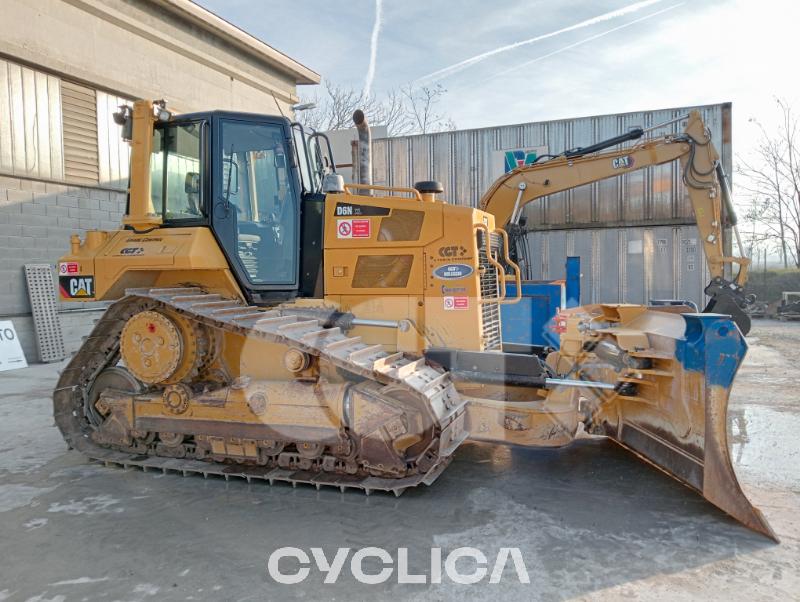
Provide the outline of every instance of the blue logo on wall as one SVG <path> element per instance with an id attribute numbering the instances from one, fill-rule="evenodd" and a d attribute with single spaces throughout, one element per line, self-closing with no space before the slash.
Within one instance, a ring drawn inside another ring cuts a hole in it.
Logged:
<path id="1" fill-rule="evenodd" d="M 536 160 L 538 155 L 535 151 L 517 150 L 507 150 L 504 155 L 505 159 L 504 164 L 504 168 L 505 174 L 516 168 L 533 164 Z"/>
<path id="2" fill-rule="evenodd" d="M 465 278 L 473 273 L 473 268 L 466 264 L 447 264 L 439 267 L 434 270 L 433 274 L 436 278 L 444 280 L 453 280 Z"/>

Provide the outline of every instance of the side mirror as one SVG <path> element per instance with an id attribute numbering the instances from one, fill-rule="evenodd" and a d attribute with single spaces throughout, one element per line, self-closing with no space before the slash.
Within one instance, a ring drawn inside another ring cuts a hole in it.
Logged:
<path id="1" fill-rule="evenodd" d="M 200 174 L 197 172 L 187 172 L 185 176 L 184 190 L 186 194 L 200 194 Z"/>

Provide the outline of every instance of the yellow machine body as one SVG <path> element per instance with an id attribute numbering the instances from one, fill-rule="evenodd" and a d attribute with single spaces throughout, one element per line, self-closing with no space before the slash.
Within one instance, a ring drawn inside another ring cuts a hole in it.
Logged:
<path id="1" fill-rule="evenodd" d="M 505 226 L 525 204 L 547 194 L 651 164 L 689 157 L 692 141 L 660 140 L 618 152 L 555 160 L 509 173 L 489 190 L 479 209 L 446 203 L 431 191 L 350 184 L 324 195 L 319 295 L 253 303 L 211 225 L 175 227 L 161 221 L 150 195 L 150 158 L 156 113 L 151 104 L 138 100 L 132 112 L 132 169 L 129 209 L 124 229 L 73 236 L 71 250 L 59 263 L 59 287 L 64 300 L 115 301 L 63 375 L 54 396 L 56 419 L 67 441 L 95 459 L 144 466 L 181 460 L 177 470 L 393 491 L 434 481 L 464 438 L 533 447 L 562 447 L 580 436 L 605 435 L 691 487 L 748 526 L 774 537 L 767 523 L 741 492 L 729 459 L 725 423 L 730 385 L 747 347 L 737 326 L 726 316 L 688 313 L 689 308 L 603 304 L 571 309 L 560 316 L 561 349 L 539 351 L 539 357 L 507 352 L 500 337 L 500 305 L 520 300 L 506 294 L 506 283 L 513 280 L 520 295 L 520 271 L 511 257 Z M 722 212 L 717 182 L 705 187 L 691 192 L 712 273 L 722 278 L 724 265 L 740 263 L 739 284 L 745 284 L 747 260 L 722 255 Z M 698 141 L 705 130 L 695 115 L 689 121 L 689 134 Z M 698 172 L 714 172 L 698 163 Z"/>

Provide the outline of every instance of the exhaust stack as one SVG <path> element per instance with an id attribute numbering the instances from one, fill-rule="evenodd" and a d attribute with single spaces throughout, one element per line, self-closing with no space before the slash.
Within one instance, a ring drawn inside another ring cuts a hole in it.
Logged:
<path id="1" fill-rule="evenodd" d="M 369 185 L 372 184 L 371 151 L 371 133 L 366 116 L 362 110 L 358 109 L 353 114 L 353 120 L 358 132 L 358 146 L 356 168 L 357 183 Z M 366 190 L 362 194 L 370 195 L 372 191 Z"/>

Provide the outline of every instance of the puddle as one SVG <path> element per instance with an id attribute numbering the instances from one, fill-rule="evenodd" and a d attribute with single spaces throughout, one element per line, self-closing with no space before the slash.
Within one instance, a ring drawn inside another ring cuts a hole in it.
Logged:
<path id="1" fill-rule="evenodd" d="M 776 411 L 763 406 L 753 406 L 742 409 L 729 408 L 729 443 L 731 447 L 731 456 L 736 472 L 744 480 L 757 485 L 771 485 L 800 492 L 800 448 L 797 444 L 797 434 L 800 430 L 800 414 Z"/>
<path id="2" fill-rule="evenodd" d="M 57 487 L 48 487 L 44 488 L 18 484 L 5 484 L 0 486 L 0 512 L 3 512 L 31 505 L 38 497 L 54 490 Z"/>

